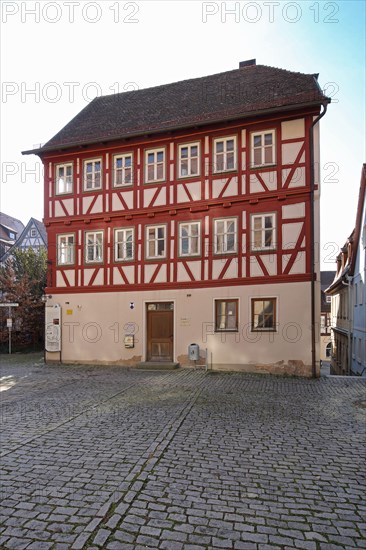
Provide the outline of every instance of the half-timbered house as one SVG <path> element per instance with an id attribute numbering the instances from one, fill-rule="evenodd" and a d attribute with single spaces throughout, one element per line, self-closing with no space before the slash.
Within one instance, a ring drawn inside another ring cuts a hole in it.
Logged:
<path id="1" fill-rule="evenodd" d="M 200 346 L 200 361 L 210 367 L 316 375 L 318 365 L 320 281 L 317 248 L 319 241 L 319 121 L 329 102 L 319 87 L 317 76 L 258 65 L 253 60 L 241 63 L 237 70 L 166 85 L 96 98 L 42 148 L 24 152 L 39 155 L 44 164 L 45 221 L 49 246 L 49 277 L 47 293 L 48 329 L 47 359 L 52 360 L 133 365 L 143 362 L 173 362 L 190 365 L 188 346 L 193 342 Z"/>

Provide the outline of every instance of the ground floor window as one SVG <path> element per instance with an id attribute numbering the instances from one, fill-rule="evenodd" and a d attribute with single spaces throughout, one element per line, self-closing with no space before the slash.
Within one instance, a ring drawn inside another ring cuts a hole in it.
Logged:
<path id="1" fill-rule="evenodd" d="M 253 298 L 251 301 L 251 323 L 252 331 L 276 331 L 276 298 Z"/>
<path id="2" fill-rule="evenodd" d="M 215 300 L 215 332 L 226 331 L 238 331 L 238 299 L 232 300 Z"/>

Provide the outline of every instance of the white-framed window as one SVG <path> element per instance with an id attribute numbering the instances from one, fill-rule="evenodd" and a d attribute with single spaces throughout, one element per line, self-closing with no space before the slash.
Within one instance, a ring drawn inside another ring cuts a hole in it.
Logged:
<path id="1" fill-rule="evenodd" d="M 30 233 L 30 237 L 37 237 L 37 230 L 35 228 L 31 228 Z"/>
<path id="2" fill-rule="evenodd" d="M 276 213 L 267 213 L 265 214 L 253 214 L 251 218 L 251 248 L 253 251 L 258 250 L 274 250 L 276 247 Z"/>
<path id="3" fill-rule="evenodd" d="M 230 137 L 220 138 L 214 140 L 213 149 L 214 147 L 213 156 L 214 161 L 213 172 L 216 173 L 222 173 L 220 172 L 235 170 L 236 168 L 236 159 L 237 155 L 236 148 L 236 139 L 235 135 Z"/>
<path id="4" fill-rule="evenodd" d="M 216 299 L 215 302 L 215 332 L 238 332 L 238 319 L 239 299 Z"/>
<path id="5" fill-rule="evenodd" d="M 57 261 L 58 265 L 71 265 L 75 263 L 75 236 L 72 232 L 72 234 L 62 234 L 57 236 Z"/>
<path id="6" fill-rule="evenodd" d="M 122 228 L 120 229 L 115 229 L 114 234 L 114 257 L 115 261 L 126 261 L 133 260 L 134 256 L 134 228 Z"/>
<path id="7" fill-rule="evenodd" d="M 200 145 L 197 141 L 196 143 L 186 144 L 179 145 L 179 177 L 199 176 L 200 171 L 199 161 L 200 149 Z"/>
<path id="8" fill-rule="evenodd" d="M 326 295 L 325 298 L 326 303 L 330 303 L 331 305 L 332 297 L 330 295 Z"/>
<path id="9" fill-rule="evenodd" d="M 113 182 L 114 186 L 117 187 L 127 185 L 131 185 L 133 182 L 133 153 L 125 153 L 127 154 L 114 155 L 113 160 L 114 171 Z"/>
<path id="10" fill-rule="evenodd" d="M 179 256 L 195 256 L 200 255 L 200 222 L 193 222 L 179 223 Z"/>
<path id="11" fill-rule="evenodd" d="M 320 325 L 321 333 L 326 333 L 327 325 L 327 315 L 325 314 L 321 314 L 321 321 Z"/>
<path id="12" fill-rule="evenodd" d="M 166 225 L 158 225 L 156 226 L 150 226 L 146 227 L 146 259 L 166 258 Z"/>
<path id="13" fill-rule="evenodd" d="M 251 301 L 251 329 L 253 332 L 270 331 L 276 331 L 276 298 L 252 298 Z"/>
<path id="14" fill-rule="evenodd" d="M 275 133 L 274 129 L 269 131 L 257 132 L 251 134 L 251 163 L 252 167 L 260 166 L 271 165 L 275 164 Z"/>
<path id="15" fill-rule="evenodd" d="M 233 253 L 237 251 L 237 218 L 225 218 L 214 220 L 214 254 L 220 254 Z"/>
<path id="16" fill-rule="evenodd" d="M 161 181 L 165 180 L 165 148 L 159 148 L 145 151 L 145 182 L 147 183 Z"/>
<path id="17" fill-rule="evenodd" d="M 16 238 L 16 234 L 14 232 L 10 231 L 9 232 L 9 239 L 15 240 Z"/>
<path id="18" fill-rule="evenodd" d="M 65 164 L 60 164 L 56 165 L 55 170 L 56 192 L 57 195 L 66 194 L 72 193 L 73 189 L 73 163 L 67 163 Z"/>
<path id="19" fill-rule="evenodd" d="M 85 233 L 85 263 L 103 263 L 103 231 L 90 231 Z"/>
<path id="20" fill-rule="evenodd" d="M 84 160 L 84 190 L 88 191 L 91 190 L 97 190 L 101 189 L 102 185 L 102 179 L 101 175 L 102 165 L 101 159 L 95 159 L 91 160 Z"/>

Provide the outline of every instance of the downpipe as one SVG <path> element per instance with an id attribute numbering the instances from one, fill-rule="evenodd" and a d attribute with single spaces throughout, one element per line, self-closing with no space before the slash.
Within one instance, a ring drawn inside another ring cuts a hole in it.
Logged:
<path id="1" fill-rule="evenodd" d="M 312 373 L 312 377 L 316 379 L 316 332 L 315 303 L 315 241 L 314 243 L 315 235 L 315 207 L 314 203 L 315 189 L 315 173 L 314 150 L 314 128 L 327 111 L 327 102 L 322 103 L 323 110 L 312 123 L 310 127 L 309 143 L 310 145 L 310 164 L 311 168 L 310 179 L 310 238 L 311 244 L 310 253 L 311 267 L 312 271 L 311 276 L 311 351 Z"/>

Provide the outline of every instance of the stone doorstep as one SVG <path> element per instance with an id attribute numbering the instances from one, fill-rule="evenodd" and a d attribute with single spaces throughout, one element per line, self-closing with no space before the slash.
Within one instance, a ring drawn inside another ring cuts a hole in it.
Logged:
<path id="1" fill-rule="evenodd" d="M 137 363 L 135 368 L 137 369 L 146 370 L 172 370 L 176 369 L 180 367 L 180 364 L 176 362 L 154 362 L 151 361 L 147 362 L 141 362 Z"/>

